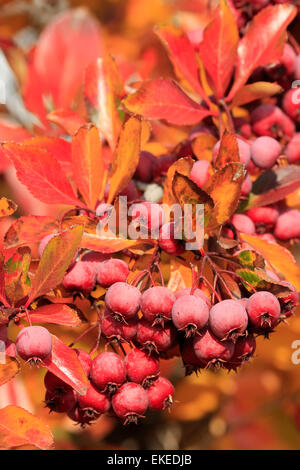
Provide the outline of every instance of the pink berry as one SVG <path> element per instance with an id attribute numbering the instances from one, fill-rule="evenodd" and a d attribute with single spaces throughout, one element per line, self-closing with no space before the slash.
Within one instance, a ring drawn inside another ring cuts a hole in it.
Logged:
<path id="1" fill-rule="evenodd" d="M 154 410 L 160 411 L 168 408 L 172 405 L 173 401 L 173 396 L 175 391 L 173 386 L 171 382 L 167 379 L 163 377 L 159 377 L 148 389 L 148 393 L 149 407 Z"/>
<path id="2" fill-rule="evenodd" d="M 106 338 L 109 342 L 129 342 L 133 340 L 136 336 L 138 323 L 137 319 L 130 319 L 125 322 L 115 319 L 112 314 L 107 310 L 101 318 L 101 332 Z"/>
<path id="3" fill-rule="evenodd" d="M 143 182 L 148 183 L 152 181 L 153 177 L 155 161 L 155 157 L 149 152 L 145 151 L 141 151 L 138 165 L 136 169 L 135 176 L 136 179 Z"/>
<path id="4" fill-rule="evenodd" d="M 130 382 L 126 382 L 116 393 L 112 399 L 112 405 L 113 409 L 117 416 L 123 420 L 125 425 L 132 422 L 137 423 L 138 418 L 145 417 L 143 416 L 146 411 L 148 407 L 148 396 L 146 391 L 140 385 Z"/>
<path id="5" fill-rule="evenodd" d="M 279 107 L 268 104 L 262 104 L 253 111 L 251 115 L 251 119 L 253 131 L 259 136 L 280 137 L 284 135 L 288 137 L 292 137 L 295 131 L 295 126 L 291 119 L 283 113 Z"/>
<path id="6" fill-rule="evenodd" d="M 165 323 L 163 328 L 160 326 L 152 325 L 142 318 L 138 323 L 137 332 L 137 341 L 141 348 L 145 350 L 150 353 L 154 352 L 157 353 L 166 351 L 171 348 L 174 344 L 176 340 L 176 331 L 173 326 L 170 322 Z"/>
<path id="7" fill-rule="evenodd" d="M 269 242 L 276 243 L 276 240 L 274 236 L 270 233 L 264 233 L 262 234 L 256 234 L 256 236 L 264 240 Z"/>
<path id="8" fill-rule="evenodd" d="M 52 348 L 52 336 L 46 328 L 39 326 L 30 326 L 21 330 L 17 337 L 16 342 L 16 348 L 17 352 L 22 359 L 32 362 L 33 364 L 41 361 L 51 354 Z"/>
<path id="9" fill-rule="evenodd" d="M 247 211 L 247 214 L 255 224 L 257 231 L 261 232 L 273 228 L 277 220 L 279 215 L 279 211 L 273 206 L 264 206 L 262 207 L 256 207 L 251 209 Z"/>
<path id="10" fill-rule="evenodd" d="M 65 275 L 62 284 L 66 290 L 75 291 L 79 291 L 88 294 L 94 289 L 96 280 L 96 274 L 93 270 L 89 265 L 82 261 L 77 261 L 73 267 Z"/>
<path id="11" fill-rule="evenodd" d="M 278 298 L 279 302 L 281 306 L 281 319 L 285 319 L 290 317 L 294 312 L 299 300 L 298 292 L 297 291 L 295 287 L 290 283 L 286 281 L 281 281 L 281 284 L 287 286 L 290 290 L 289 294 L 280 295 Z"/>
<path id="12" fill-rule="evenodd" d="M 247 167 L 248 164 L 250 160 L 251 155 L 250 150 L 250 146 L 243 140 L 239 138 L 237 138 L 237 142 L 238 146 L 240 159 L 241 163 L 245 165 Z M 213 160 L 215 161 L 217 157 L 219 151 L 220 145 L 220 141 L 218 141 L 214 147 L 213 150 Z"/>
<path id="13" fill-rule="evenodd" d="M 211 303 L 210 300 L 207 296 L 202 290 L 197 288 L 192 291 L 192 288 L 183 288 L 175 294 L 176 299 L 178 299 L 183 296 L 188 295 L 192 295 L 201 299 L 205 302 L 209 309 L 211 307 Z"/>
<path id="14" fill-rule="evenodd" d="M 227 340 L 229 339 L 235 342 L 239 336 L 244 335 L 248 324 L 248 317 L 245 308 L 238 302 L 234 300 L 228 299 L 215 304 L 211 309 L 209 313 L 209 325 L 212 332 L 216 337 L 222 340 Z"/>
<path id="15" fill-rule="evenodd" d="M 154 381 L 159 374 L 160 368 L 159 360 L 155 356 L 150 356 L 144 351 L 140 349 L 132 349 L 126 356 L 124 361 L 126 366 L 128 379 L 133 382 L 140 384 L 146 388 Z"/>
<path id="16" fill-rule="evenodd" d="M 87 376 L 89 375 L 90 370 L 92 362 L 92 360 L 89 354 L 85 351 L 81 349 L 74 349 L 81 364 Z"/>
<path id="17" fill-rule="evenodd" d="M 285 154 L 289 163 L 294 163 L 299 161 L 300 159 L 300 132 L 299 132 L 294 134 L 294 135 L 290 141 L 287 145 L 285 150 Z"/>
<path id="18" fill-rule="evenodd" d="M 281 214 L 280 214 L 277 220 L 276 225 L 274 231 L 274 235 L 279 239 L 285 241 L 296 238 L 300 237 L 300 211 L 293 209 L 288 209 Z"/>
<path id="19" fill-rule="evenodd" d="M 79 396 L 78 402 L 79 406 L 84 412 L 88 417 L 93 418 L 97 417 L 97 416 L 106 412 L 110 409 L 110 401 L 107 395 L 98 391 L 92 384 L 89 384 L 87 391 L 85 395 Z"/>
<path id="20" fill-rule="evenodd" d="M 300 103 L 298 102 L 298 98 L 299 90 L 297 89 L 291 89 L 287 91 L 286 91 L 283 98 L 282 105 L 283 109 L 287 115 L 295 121 L 299 121 L 300 119 Z"/>
<path id="21" fill-rule="evenodd" d="M 185 369 L 185 374 L 186 376 L 190 375 L 194 372 L 196 372 L 197 373 L 199 369 L 202 369 L 206 367 L 206 363 L 198 358 L 195 353 L 194 345 L 193 344 L 193 340 L 188 339 L 183 342 L 181 346 L 181 355 L 182 359 Z"/>
<path id="22" fill-rule="evenodd" d="M 286 43 L 284 46 L 282 56 L 280 60 L 281 64 L 285 67 L 286 73 L 290 75 L 293 75 L 295 66 L 296 54 L 292 46 Z"/>
<path id="23" fill-rule="evenodd" d="M 252 235 L 256 234 L 255 233 L 255 226 L 253 222 L 247 215 L 243 214 L 234 214 L 231 220 L 232 223 L 237 231 L 247 234 Z"/>
<path id="24" fill-rule="evenodd" d="M 172 315 L 172 308 L 175 301 L 175 296 L 171 290 L 165 287 L 160 286 L 156 286 L 146 290 L 143 294 L 141 300 L 141 309 L 145 319 L 151 323 L 162 323 L 166 320 L 170 320 Z"/>
<path id="25" fill-rule="evenodd" d="M 243 182 L 241 189 L 241 196 L 245 196 L 244 197 L 248 196 L 252 189 L 252 181 L 249 173 L 247 173 Z"/>
<path id="26" fill-rule="evenodd" d="M 271 293 L 267 291 L 261 291 L 254 294 L 249 298 L 246 306 L 249 319 L 250 323 L 254 326 L 256 332 L 267 332 L 272 330 L 279 322 L 281 310 L 279 302 L 277 298 Z"/>
<path id="27" fill-rule="evenodd" d="M 196 336 L 193 341 L 194 351 L 195 349 L 195 354 L 198 359 L 206 364 L 206 367 L 214 366 L 215 367 L 222 367 L 224 362 L 228 362 L 231 358 L 233 354 L 234 348 L 234 344 L 229 341 L 221 341 L 216 337 L 208 330 L 203 336 Z"/>
<path id="28" fill-rule="evenodd" d="M 210 170 L 210 162 L 209 162 L 205 160 L 199 160 L 194 163 L 191 171 L 189 177 L 195 184 L 201 188 L 204 186 L 210 177 L 209 168 Z"/>
<path id="29" fill-rule="evenodd" d="M 71 388 L 64 393 L 60 394 L 47 390 L 45 400 L 46 406 L 52 411 L 59 413 L 67 413 L 76 405 L 77 399 L 76 393 Z"/>
<path id="30" fill-rule="evenodd" d="M 97 281 L 100 285 L 104 287 L 108 287 L 117 282 L 125 282 L 129 274 L 129 269 L 127 264 L 123 260 L 112 258 L 111 259 L 103 261 L 98 267 Z"/>
<path id="31" fill-rule="evenodd" d="M 131 207 L 132 212 L 133 216 L 132 218 L 139 226 L 142 233 L 148 234 L 149 231 L 157 233 L 162 225 L 164 218 L 164 213 L 162 208 L 159 204 L 152 202 L 145 201 L 145 202 L 134 204 Z"/>
<path id="32" fill-rule="evenodd" d="M 177 256 L 184 253 L 185 249 L 183 244 L 180 239 L 175 238 L 175 222 L 170 222 L 163 225 L 162 226 L 159 233 L 159 245 L 162 250 L 171 255 Z"/>
<path id="33" fill-rule="evenodd" d="M 101 353 L 93 359 L 90 371 L 90 378 L 96 388 L 102 392 L 107 391 L 112 394 L 117 388 L 125 382 L 126 378 L 126 368 L 125 364 L 123 360 L 118 354 L 111 352 L 104 352 Z"/>
<path id="34" fill-rule="evenodd" d="M 91 268 L 95 273 L 97 275 L 99 267 L 103 261 L 107 260 L 110 256 L 108 255 L 93 251 L 91 251 L 84 253 L 84 254 L 81 258 L 82 263 L 83 262 Z"/>
<path id="35" fill-rule="evenodd" d="M 238 338 L 235 344 L 233 355 L 229 361 L 223 365 L 229 370 L 235 370 L 245 362 L 249 360 L 254 354 L 256 347 L 256 342 L 255 338 L 251 333 L 246 336 Z"/>
<path id="36" fill-rule="evenodd" d="M 186 337 L 193 336 L 196 332 L 200 332 L 206 325 L 208 321 L 209 315 L 209 309 L 206 303 L 200 298 L 193 295 L 183 295 L 178 298 L 173 305 L 172 312 L 172 320 L 176 328 L 185 332 Z"/>
<path id="37" fill-rule="evenodd" d="M 273 167 L 281 153 L 282 152 L 280 144 L 274 138 L 267 136 L 263 136 L 257 138 L 252 145 L 251 150 L 251 156 L 252 160 L 257 167 L 264 169 L 268 169 Z"/>
<path id="38" fill-rule="evenodd" d="M 105 297 L 105 303 L 108 309 L 115 314 L 115 316 L 127 320 L 135 318 L 138 311 L 140 307 L 141 295 L 140 291 L 135 287 L 128 284 L 124 282 L 118 282 L 109 287 Z"/>

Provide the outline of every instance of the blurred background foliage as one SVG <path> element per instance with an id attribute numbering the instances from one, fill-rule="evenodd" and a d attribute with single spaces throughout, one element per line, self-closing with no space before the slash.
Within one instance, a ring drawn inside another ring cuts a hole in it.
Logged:
<path id="1" fill-rule="evenodd" d="M 43 370 L 26 366 L 19 377 L 0 388 L 0 407 L 10 404 L 17 404 L 35 413 L 49 424 L 54 434 L 57 449 L 281 449 L 300 449 L 300 366 L 292 363 L 292 343 L 300 338 L 300 317 L 296 315 L 267 340 L 259 337 L 256 357 L 238 373 L 223 371 L 215 372 L 205 371 L 197 376 L 184 377 L 182 364 L 176 358 L 162 362 L 162 371 L 176 386 L 175 403 L 170 413 L 149 413 L 147 419 L 136 428 L 133 424 L 125 428 L 113 418 L 104 416 L 92 426 L 82 429 L 64 415 L 50 414 L 44 406 Z M 141 77 L 170 76 L 172 71 L 168 58 L 153 32 L 153 27 L 157 24 L 171 22 L 188 30 L 204 27 L 210 19 L 209 12 L 217 2 L 200 0 L 0 0 L 0 36 L 1 46 L 13 38 L 21 48 L 12 52 L 9 59 L 21 84 L 26 72 L 22 55 L 33 46 L 45 26 L 59 13 L 68 8 L 82 7 L 91 11 L 98 19 L 102 31 L 104 48 L 134 70 L 138 69 Z M 80 334 L 80 327 L 75 333 L 72 329 L 49 327 L 50 331 L 64 337 L 66 342 L 70 342 Z M 0 174 L 0 194 L 15 200 L 14 187 Z M 20 205 L 18 215 L 41 212 L 40 208 L 32 206 L 32 203 Z M 300 40 L 299 18 L 292 25 L 293 34 Z M 0 229 L 3 233 L 12 221 L 8 219 L 3 221 Z M 94 341 L 90 335 L 78 347 L 84 347 Z M 298 261 L 300 261 L 300 247 L 293 250 Z"/>

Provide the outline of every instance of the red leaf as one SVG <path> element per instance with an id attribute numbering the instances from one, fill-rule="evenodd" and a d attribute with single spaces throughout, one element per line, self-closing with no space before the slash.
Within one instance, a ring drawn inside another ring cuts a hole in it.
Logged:
<path id="1" fill-rule="evenodd" d="M 5 280 L 4 261 L 4 257 L 2 253 L 0 253 L 0 302 L 4 305 L 8 307 L 9 306 L 8 302 L 6 298 L 5 291 Z"/>
<path id="2" fill-rule="evenodd" d="M 109 144 L 112 150 L 115 149 L 118 137 L 121 129 L 121 125 L 117 109 L 117 104 L 116 100 L 121 97 L 123 89 L 119 71 L 114 61 L 109 55 L 104 58 L 99 58 L 87 68 L 85 73 L 84 92 L 85 102 L 91 119 L 98 127 Z"/>
<path id="3" fill-rule="evenodd" d="M 50 357 L 45 359 L 42 365 L 55 375 L 68 384 L 81 395 L 85 395 L 88 384 L 88 380 L 75 351 L 66 345 L 59 339 L 56 336 L 52 335 L 52 352 Z"/>
<path id="4" fill-rule="evenodd" d="M 63 172 L 59 163 L 48 151 L 34 145 L 26 144 L 21 144 L 7 143 L 2 145 L 6 154 L 14 164 L 17 171 L 17 175 L 20 182 L 24 184 L 35 197 L 43 202 L 50 204 L 60 204 L 84 206 L 77 198 L 70 183 Z"/>
<path id="5" fill-rule="evenodd" d="M 238 48 L 238 57 L 234 84 L 227 98 L 228 102 L 232 99 L 237 91 L 245 84 L 253 71 L 257 67 L 275 62 L 281 57 L 283 45 L 282 35 L 291 21 L 293 20 L 297 13 L 296 7 L 287 3 L 279 5 L 269 6 L 261 10 L 253 19 L 245 35 L 240 41 Z"/>
<path id="6" fill-rule="evenodd" d="M 45 216 L 23 216 L 16 220 L 10 227 L 5 236 L 4 245 L 6 249 L 15 248 L 21 245 L 37 243 L 45 236 L 56 229 L 58 225 L 56 220 L 54 218 Z"/>
<path id="7" fill-rule="evenodd" d="M 172 26 L 162 26 L 154 30 L 168 51 L 170 59 L 174 66 L 176 72 L 178 71 L 182 77 L 184 77 L 196 93 L 203 97 L 205 93 L 201 85 L 199 78 L 199 69 L 195 52 L 191 43 L 183 31 Z"/>
<path id="8" fill-rule="evenodd" d="M 134 94 L 128 96 L 123 102 L 126 108 L 133 113 L 141 115 L 148 119 L 164 119 L 172 124 L 179 125 L 192 125 L 197 123 L 206 117 L 212 114 L 210 111 L 204 108 L 189 98 L 175 82 L 167 79 L 159 79 L 155 80 L 146 80 Z"/>
<path id="9" fill-rule="evenodd" d="M 15 124 L 1 117 L 0 122 L 0 142 L 6 142 L 11 141 L 16 142 L 20 142 L 26 139 L 30 138 L 30 133 L 22 127 Z M 10 165 L 10 161 L 5 157 L 5 153 L 3 151 L 0 147 L 0 173 Z"/>
<path id="10" fill-rule="evenodd" d="M 30 315 L 30 318 L 33 323 L 51 323 L 59 325 L 71 327 L 75 327 L 80 326 L 82 322 L 76 311 L 67 305 L 58 303 L 56 304 L 51 304 L 42 306 L 34 310 L 29 311 Z"/>
<path id="11" fill-rule="evenodd" d="M 79 128 L 86 124 L 86 122 L 80 115 L 73 111 L 63 109 L 59 109 L 52 112 L 47 115 L 47 119 L 61 127 L 68 135 L 73 135 L 77 132 Z"/>
<path id="12" fill-rule="evenodd" d="M 72 152 L 73 172 L 74 180 L 88 207 L 92 209 L 95 209 L 97 202 L 102 199 L 104 191 L 104 167 L 102 157 L 102 152 L 100 139 L 98 129 L 94 126 L 90 126 L 88 127 L 82 127 L 73 138 L 72 143 Z"/>
<path id="13" fill-rule="evenodd" d="M 212 22 L 205 28 L 202 41 L 199 45 L 199 53 L 204 66 L 209 74 L 215 86 L 217 94 L 219 98 L 223 97 L 226 90 L 229 84 L 235 63 L 236 63 L 237 49 L 239 38 L 239 34 L 234 15 L 225 0 L 221 0 L 220 7 L 215 10 L 214 16 Z"/>

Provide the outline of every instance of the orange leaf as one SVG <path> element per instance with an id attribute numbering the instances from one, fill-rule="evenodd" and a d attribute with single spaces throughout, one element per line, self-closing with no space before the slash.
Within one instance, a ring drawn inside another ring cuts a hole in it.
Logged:
<path id="1" fill-rule="evenodd" d="M 171 165 L 168 170 L 164 185 L 164 191 L 163 202 L 170 206 L 177 202 L 173 192 L 173 180 L 176 172 L 182 175 L 189 176 L 191 170 L 194 163 L 194 159 L 187 157 L 181 158 Z"/>
<path id="2" fill-rule="evenodd" d="M 295 260 L 293 256 L 289 250 L 276 243 L 266 241 L 259 238 L 255 236 L 243 234 L 241 233 L 240 235 L 242 239 L 261 254 L 269 264 L 275 268 L 277 272 L 283 274 L 287 280 L 293 284 L 298 291 L 300 291 L 300 269 Z"/>
<path id="3" fill-rule="evenodd" d="M 112 168 L 112 173 L 110 179 L 110 186 L 108 200 L 109 205 L 113 201 L 116 195 L 125 188 L 131 179 L 135 172 L 139 159 L 141 140 L 141 123 L 136 117 L 131 117 L 125 124 L 121 132 L 118 144 L 114 157 Z"/>
<path id="4" fill-rule="evenodd" d="M 4 217 L 12 215 L 17 209 L 17 205 L 12 201 L 8 199 L 5 197 L 1 197 L 0 200 L 0 217 Z"/>
<path id="5" fill-rule="evenodd" d="M 4 355 L 4 354 L 1 350 L 0 353 L 0 359 L 1 357 L 0 366 L 0 386 L 1 386 L 9 381 L 18 374 L 20 367 L 20 365 L 16 358 Z"/>
<path id="6" fill-rule="evenodd" d="M 248 84 L 241 88 L 235 95 L 231 105 L 233 107 L 237 106 L 241 106 L 251 102 L 255 100 L 261 99 L 275 95 L 281 93 L 283 90 L 281 86 L 276 83 L 273 83 L 260 81 L 254 83 Z"/>
<path id="7" fill-rule="evenodd" d="M 16 220 L 10 227 L 5 236 L 5 241 L 4 239 L 6 249 L 13 248 L 24 244 L 28 244 L 35 243 L 39 241 L 45 236 L 58 227 L 57 220 L 51 217 L 45 216 L 23 216 Z"/>
<path id="8" fill-rule="evenodd" d="M 19 247 L 15 253 L 12 256 L 6 263 L 5 268 L 5 288 L 6 296 L 12 306 L 16 305 L 17 302 L 27 296 L 30 290 L 31 286 L 30 280 L 28 276 L 28 272 L 31 260 L 31 250 L 27 247 Z"/>
<path id="9" fill-rule="evenodd" d="M 210 162 L 212 161 L 212 154 L 213 148 L 217 141 L 216 137 L 206 134 L 201 134 L 196 137 L 196 138 L 192 143 L 192 147 L 194 155 L 196 156 L 198 160 L 206 160 Z"/>
<path id="10" fill-rule="evenodd" d="M 239 151 L 237 140 L 234 134 L 232 134 L 227 131 L 225 131 L 221 139 L 219 151 L 215 161 L 215 168 L 222 169 L 227 164 L 231 162 L 240 162 Z"/>
<path id="11" fill-rule="evenodd" d="M 171 258 L 170 263 L 170 276 L 167 287 L 174 292 L 176 292 L 184 288 L 192 286 L 192 271 L 190 267 L 180 262 L 175 258 Z"/>
<path id="12" fill-rule="evenodd" d="M 70 135 L 74 135 L 78 131 L 80 127 L 86 124 L 86 122 L 80 115 L 73 111 L 69 110 L 61 109 L 57 109 L 47 115 L 47 119 L 61 127 L 66 133 Z"/>
<path id="13" fill-rule="evenodd" d="M 103 253 L 115 253 L 123 250 L 124 249 L 130 249 L 147 243 L 147 240 L 143 240 L 141 239 L 135 240 L 119 238 L 113 236 L 106 239 L 102 238 L 95 234 L 88 233 L 84 233 L 81 242 L 81 247 L 91 250 L 96 251 Z M 150 239 L 147 244 L 151 244 Z"/>
<path id="14" fill-rule="evenodd" d="M 104 191 L 104 167 L 102 159 L 102 152 L 100 139 L 98 129 L 94 126 L 87 127 L 81 127 L 72 140 L 72 156 L 74 181 L 89 208 L 95 209 L 97 202 L 102 199 Z"/>
<path id="15" fill-rule="evenodd" d="M 48 426 L 39 418 L 30 413 L 26 410 L 17 406 L 6 406 L 0 410 L 0 448 L 10 449 L 24 445 L 33 445 L 39 449 L 44 450 L 53 448 L 53 436 Z"/>
<path id="16" fill-rule="evenodd" d="M 47 293 L 62 282 L 65 273 L 73 258 L 79 246 L 83 231 L 83 226 L 78 225 L 52 238 L 47 245 L 40 260 L 34 279 L 32 281 L 32 287 L 30 295 L 26 305 L 28 305 L 37 297 Z"/>
<path id="17" fill-rule="evenodd" d="M 30 318 L 33 323 L 51 323 L 71 327 L 76 327 L 81 325 L 82 321 L 79 316 L 75 309 L 72 308 L 65 304 L 48 304 L 50 305 L 45 305 L 38 308 L 30 311 Z"/>

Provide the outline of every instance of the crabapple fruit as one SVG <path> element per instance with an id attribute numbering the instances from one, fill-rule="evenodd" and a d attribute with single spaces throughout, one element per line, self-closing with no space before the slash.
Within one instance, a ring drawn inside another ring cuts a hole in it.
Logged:
<path id="1" fill-rule="evenodd" d="M 44 383 L 45 387 L 49 392 L 54 393 L 57 395 L 60 395 L 66 393 L 69 389 L 70 391 L 71 387 L 58 377 L 49 371 L 48 370 L 44 377 Z"/>
<path id="2" fill-rule="evenodd" d="M 118 320 L 107 310 L 101 318 L 101 332 L 109 342 L 129 342 L 133 340 L 136 336 L 138 323 L 137 318 L 127 320 L 126 323 Z"/>
<path id="3" fill-rule="evenodd" d="M 274 231 L 274 235 L 279 239 L 285 241 L 296 238 L 300 237 L 300 212 L 296 209 L 288 209 L 279 215 L 276 223 Z"/>
<path id="4" fill-rule="evenodd" d="M 32 362 L 33 364 L 41 361 L 51 354 L 52 348 L 52 337 L 48 330 L 41 326 L 31 326 L 22 329 L 19 333 L 16 339 L 16 349 L 19 356 L 24 360 Z"/>
<path id="5" fill-rule="evenodd" d="M 127 264 L 122 260 L 116 258 L 112 258 L 102 262 L 98 267 L 97 281 L 100 285 L 104 287 L 108 287 L 117 282 L 125 282 L 129 274 L 129 268 Z"/>
<path id="6" fill-rule="evenodd" d="M 79 396 L 78 401 L 79 406 L 85 413 L 87 415 L 92 418 L 97 416 L 106 412 L 110 409 L 110 401 L 107 395 L 98 391 L 90 382 L 85 395 Z"/>
<path id="7" fill-rule="evenodd" d="M 239 336 L 244 336 L 248 323 L 248 318 L 246 310 L 239 302 L 231 299 L 226 299 L 214 305 L 209 312 L 209 325 L 212 332 L 216 337 L 222 340 L 227 340 L 229 339 L 235 342 Z"/>
<path id="8" fill-rule="evenodd" d="M 211 303 L 210 300 L 206 294 L 202 290 L 197 288 L 192 290 L 192 288 L 183 288 L 175 294 L 176 299 L 180 298 L 182 296 L 187 295 L 191 295 L 199 298 L 203 300 L 209 308 L 211 307 Z"/>
<path id="9" fill-rule="evenodd" d="M 299 298 L 298 293 L 295 287 L 290 283 L 286 281 L 281 281 L 281 285 L 282 284 L 286 286 L 291 290 L 288 294 L 280 295 L 278 298 L 279 302 L 281 306 L 281 319 L 285 319 L 290 317 L 293 314 L 296 307 L 298 303 Z"/>
<path id="10" fill-rule="evenodd" d="M 160 286 L 156 286 L 148 289 L 144 292 L 141 298 L 141 309 L 145 319 L 151 323 L 162 323 L 166 320 L 170 320 L 172 315 L 172 308 L 175 301 L 175 296 L 171 290 L 165 287 Z"/>
<path id="11" fill-rule="evenodd" d="M 180 331 L 184 331 L 186 337 L 193 336 L 196 332 L 200 332 L 206 325 L 208 321 L 209 315 L 209 309 L 206 303 L 200 298 L 193 295 L 183 295 L 176 299 L 173 305 L 172 312 L 172 320 L 176 328 Z"/>
<path id="12" fill-rule="evenodd" d="M 145 151 L 141 151 L 140 154 L 139 161 L 135 172 L 135 176 L 134 177 L 138 180 L 147 183 L 151 182 L 153 178 L 154 167 L 156 158 L 149 152 Z"/>
<path id="13" fill-rule="evenodd" d="M 285 154 L 289 163 L 294 163 L 299 161 L 300 159 L 300 132 L 298 132 L 294 134 L 294 135 L 287 145 L 285 149 Z"/>
<path id="14" fill-rule="evenodd" d="M 82 366 L 87 376 L 89 375 L 90 370 L 92 362 L 92 360 L 89 354 L 85 351 L 81 349 L 74 349 L 75 353 L 76 352 L 78 359 Z"/>
<path id="15" fill-rule="evenodd" d="M 69 412 L 72 408 L 76 405 L 77 399 L 76 393 L 71 388 L 63 393 L 59 394 L 55 392 L 47 390 L 46 394 L 45 399 L 46 406 L 50 409 L 50 412 L 65 413 Z"/>
<path id="16" fill-rule="evenodd" d="M 264 169 L 268 169 L 273 167 L 281 153 L 281 147 L 279 143 L 274 138 L 267 136 L 261 136 L 256 139 L 252 145 L 251 150 L 251 156 L 252 160 L 257 167 Z"/>
<path id="17" fill-rule="evenodd" d="M 129 380 L 136 383 L 140 384 L 146 388 L 156 379 L 159 374 L 160 370 L 160 364 L 158 358 L 148 354 L 143 350 L 137 348 L 130 351 L 126 356 L 124 360 L 127 371 L 127 375 Z"/>
<path id="18" fill-rule="evenodd" d="M 198 187 L 202 188 L 206 183 L 210 177 L 210 162 L 205 160 L 199 160 L 194 163 L 190 173 L 189 177 Z"/>
<path id="19" fill-rule="evenodd" d="M 84 253 L 80 260 L 90 267 L 95 273 L 97 275 L 99 267 L 103 261 L 107 260 L 110 256 L 108 255 L 93 251 L 89 251 L 89 252 Z"/>
<path id="20" fill-rule="evenodd" d="M 124 282 L 117 282 L 108 288 L 105 298 L 105 303 L 107 308 L 117 317 L 127 320 L 135 318 L 138 311 L 140 307 L 141 298 L 141 294 L 139 290 L 135 287 Z"/>
<path id="21" fill-rule="evenodd" d="M 81 425 L 82 428 L 86 427 L 84 426 L 90 424 L 97 419 L 100 415 L 95 415 L 91 417 L 86 414 L 84 410 L 82 410 L 77 404 L 75 407 L 70 410 L 67 414 L 68 417 L 73 421 Z"/>
<path id="22" fill-rule="evenodd" d="M 297 98 L 299 91 L 296 89 L 291 89 L 287 91 L 286 91 L 283 98 L 282 105 L 283 109 L 287 115 L 295 121 L 299 121 L 300 119 L 300 103 L 299 103 Z"/>
<path id="23" fill-rule="evenodd" d="M 235 370 L 245 362 L 249 360 L 254 354 L 256 347 L 256 342 L 255 338 L 253 334 L 248 334 L 247 336 L 239 337 L 236 341 L 233 354 L 231 358 L 228 362 L 224 364 L 225 368 L 229 370 Z"/>
<path id="24" fill-rule="evenodd" d="M 242 184 L 241 191 L 241 196 L 248 196 L 252 189 L 252 181 L 250 176 L 249 173 L 247 173 Z"/>
<path id="25" fill-rule="evenodd" d="M 190 375 L 194 372 L 196 372 L 197 373 L 199 369 L 202 369 L 206 367 L 206 365 L 204 361 L 199 360 L 195 353 L 195 352 L 192 339 L 188 339 L 183 342 L 181 346 L 181 356 L 185 369 L 185 374 L 186 376 Z"/>
<path id="26" fill-rule="evenodd" d="M 79 291 L 88 294 L 94 289 L 96 280 L 96 274 L 94 270 L 86 263 L 82 261 L 77 261 L 73 267 L 66 273 L 62 282 L 63 287 L 67 290 L 72 291 Z"/>
<path id="27" fill-rule="evenodd" d="M 293 122 L 286 114 L 282 112 L 280 108 L 276 106 L 268 104 L 262 104 L 255 108 L 251 115 L 252 128 L 255 133 L 260 136 L 267 136 L 275 138 L 284 135 L 288 137 L 292 137 L 295 131 L 295 126 Z"/>
<path id="28" fill-rule="evenodd" d="M 173 386 L 171 382 L 167 379 L 163 377 L 158 377 L 158 379 L 151 385 L 147 391 L 148 392 L 149 408 L 159 411 L 165 410 L 171 406 L 173 402 L 173 396 L 175 391 Z"/>
<path id="29" fill-rule="evenodd" d="M 107 391 L 112 394 L 117 388 L 125 382 L 126 378 L 126 368 L 125 364 L 123 360 L 118 354 L 111 352 L 105 352 L 101 353 L 93 359 L 90 371 L 90 378 L 93 384 L 99 391 L 103 392 Z"/>
<path id="30" fill-rule="evenodd" d="M 162 175 L 166 174 L 170 166 L 177 160 L 177 156 L 170 154 L 172 155 L 163 155 L 159 158 L 155 158 L 154 162 L 154 166 L 153 173 L 154 179 Z"/>
<path id="31" fill-rule="evenodd" d="M 267 229 L 271 229 L 275 225 L 279 215 L 279 212 L 276 207 L 272 206 L 264 206 L 260 207 L 255 207 L 247 211 L 247 214 L 255 224 L 256 230 L 260 232 L 263 231 L 265 232 Z"/>
<path id="32" fill-rule="evenodd" d="M 251 235 L 255 235 L 255 226 L 252 220 L 247 215 L 243 214 L 234 214 L 231 219 L 231 221 L 236 230 L 243 233 Z"/>
<path id="33" fill-rule="evenodd" d="M 132 422 L 137 423 L 138 418 L 142 418 L 148 407 L 149 402 L 147 393 L 145 389 L 137 383 L 128 382 L 123 384 L 119 390 L 115 393 L 112 399 L 112 407 L 115 413 L 119 418 L 123 419 L 125 425 Z"/>
<path id="34" fill-rule="evenodd" d="M 163 327 L 155 325 L 152 325 L 142 318 L 138 323 L 137 330 L 136 340 L 140 347 L 150 353 L 154 352 L 157 353 L 168 350 L 174 345 L 176 338 L 176 331 L 174 327 L 171 322 L 166 322 Z"/>
<path id="35" fill-rule="evenodd" d="M 162 225 L 159 234 L 159 245 L 162 250 L 171 255 L 177 256 L 185 252 L 184 246 L 181 240 L 175 238 L 175 222 L 169 222 Z"/>
<path id="36" fill-rule="evenodd" d="M 256 332 L 266 332 L 270 331 L 279 323 L 281 310 L 280 304 L 277 298 L 271 293 L 267 291 L 260 291 L 251 295 L 247 303 L 246 308 L 250 322 L 253 326 Z"/>
<path id="37" fill-rule="evenodd" d="M 224 362 L 228 362 L 231 358 L 233 354 L 234 350 L 234 343 L 230 341 L 220 341 L 211 331 L 207 330 L 203 336 L 197 336 L 194 338 L 193 343 L 195 354 L 198 359 L 206 364 L 206 367 L 222 367 Z"/>

